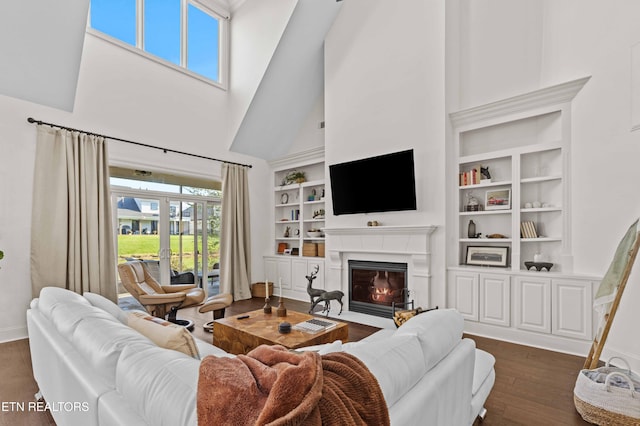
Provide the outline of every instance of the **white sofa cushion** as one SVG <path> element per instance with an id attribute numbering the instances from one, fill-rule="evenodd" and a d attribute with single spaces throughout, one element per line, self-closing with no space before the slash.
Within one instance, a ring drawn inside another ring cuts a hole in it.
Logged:
<path id="1" fill-rule="evenodd" d="M 460 341 L 462 337 L 464 325 L 464 321 L 460 313 L 454 309 L 437 309 L 420 314 L 413 317 L 396 330 L 393 336 L 399 336 L 416 335 L 420 342 L 424 355 L 424 359 L 426 371 L 428 371 L 444 358 Z"/>
<path id="2" fill-rule="evenodd" d="M 90 304 L 85 298 L 78 294 L 68 290 L 56 287 L 44 287 L 40 293 L 38 303 L 38 308 L 46 317 L 50 317 L 52 308 L 60 303 L 74 303 L 89 306 Z"/>
<path id="3" fill-rule="evenodd" d="M 343 351 L 352 354 L 360 359 L 377 379 L 389 408 L 419 381 L 426 372 L 421 345 L 416 335 L 403 335 L 384 340 L 377 340 L 369 342 L 363 342 L 347 343 L 342 345 Z"/>
<path id="4" fill-rule="evenodd" d="M 200 362 L 180 352 L 163 349 L 156 346 L 147 346 L 136 344 L 131 344 L 123 350 L 117 365 L 116 374 L 116 387 L 118 391 L 129 404 L 136 409 L 142 418 L 150 425 L 197 425 L 196 396 L 198 383 Z"/>
<path id="5" fill-rule="evenodd" d="M 119 323 L 114 317 L 106 312 L 89 304 L 85 305 L 80 303 L 70 302 L 72 303 L 58 303 L 51 307 L 49 313 L 49 317 L 58 330 L 60 334 L 70 339 L 78 325 L 89 318 L 94 318 L 106 322 Z"/>
<path id="6" fill-rule="evenodd" d="M 139 343 L 151 347 L 156 347 L 151 341 L 136 331 L 122 324 L 105 312 L 91 305 L 92 310 L 100 311 L 102 315 L 112 318 L 108 320 L 94 316 L 88 316 L 77 325 L 71 337 L 72 344 L 88 363 L 97 373 L 115 386 L 115 378 L 116 366 L 121 353 L 124 348 L 135 343 Z"/>
<path id="7" fill-rule="evenodd" d="M 89 292 L 85 292 L 83 295 L 92 305 L 101 309 L 105 311 L 110 314 L 122 323 L 126 325 L 127 323 L 127 314 L 117 305 L 110 300 L 101 295 L 94 293 Z"/>

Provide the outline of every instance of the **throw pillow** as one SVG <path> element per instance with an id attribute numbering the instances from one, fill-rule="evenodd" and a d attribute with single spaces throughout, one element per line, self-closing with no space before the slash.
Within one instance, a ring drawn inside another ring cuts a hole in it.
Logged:
<path id="1" fill-rule="evenodd" d="M 182 352 L 196 359 L 200 359 L 198 348 L 192 335 L 183 327 L 160 318 L 152 316 L 145 312 L 139 311 L 133 311 L 128 314 L 128 325 L 149 339 L 157 345 L 163 348 L 170 349 Z"/>

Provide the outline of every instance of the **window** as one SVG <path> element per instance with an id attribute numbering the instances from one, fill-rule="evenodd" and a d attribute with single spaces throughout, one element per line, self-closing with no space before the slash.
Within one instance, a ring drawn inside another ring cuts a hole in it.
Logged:
<path id="1" fill-rule="evenodd" d="M 191 0 L 91 0 L 90 17 L 90 28 L 96 30 L 98 36 L 104 36 L 119 45 L 129 48 L 133 48 L 139 53 L 146 52 L 145 56 L 221 87 L 226 88 L 225 78 L 226 70 L 225 52 L 227 47 L 228 33 L 227 18 Z"/>
<path id="2" fill-rule="evenodd" d="M 114 235 L 118 264 L 134 259 L 142 260 L 155 267 L 149 270 L 161 283 L 170 284 L 172 274 L 190 272 L 197 285 L 206 286 L 209 295 L 217 294 L 219 290 L 219 269 L 221 210 L 221 193 L 216 182 L 199 182 L 193 178 L 163 174 L 162 179 L 170 183 L 158 183 L 148 180 L 158 173 L 154 172 L 140 180 L 130 177 L 133 171 L 125 172 L 123 168 L 112 167 L 111 171 L 117 176 L 130 176 L 126 177 L 111 177 L 112 207 Z M 118 289 L 119 297 L 127 297 L 126 290 L 119 285 Z M 188 186 L 189 183 L 197 186 Z"/>

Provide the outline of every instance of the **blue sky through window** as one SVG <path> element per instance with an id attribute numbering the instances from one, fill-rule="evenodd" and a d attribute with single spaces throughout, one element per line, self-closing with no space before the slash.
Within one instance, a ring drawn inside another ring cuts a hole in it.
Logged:
<path id="1" fill-rule="evenodd" d="M 218 81 L 219 75 L 218 67 L 219 49 L 219 22 L 196 7 L 188 5 L 188 49 L 187 68 L 215 81 Z"/>
<path id="2" fill-rule="evenodd" d="M 182 0 L 144 0 L 143 33 L 143 50 L 173 64 L 183 67 L 195 73 L 214 81 L 220 81 L 219 47 L 220 41 L 220 22 L 216 17 L 189 3 L 186 4 L 187 26 L 185 34 L 181 24 Z M 136 0 L 91 0 L 91 24 L 92 28 L 133 46 L 136 46 L 137 23 L 136 14 Z M 182 35 L 186 36 L 186 64 L 181 63 Z"/>
<path id="3" fill-rule="evenodd" d="M 144 50 L 175 64 L 180 65 L 181 32 L 180 23 L 180 17 L 181 13 L 180 0 L 145 0 L 144 13 Z"/>
<path id="4" fill-rule="evenodd" d="M 136 0 L 91 0 L 91 26 L 96 29 L 117 39 L 134 46 L 136 45 Z"/>

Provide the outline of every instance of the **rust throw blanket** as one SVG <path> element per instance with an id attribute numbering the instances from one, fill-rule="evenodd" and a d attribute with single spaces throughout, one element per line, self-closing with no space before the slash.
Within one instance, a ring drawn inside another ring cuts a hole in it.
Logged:
<path id="1" fill-rule="evenodd" d="M 211 425 L 390 425 L 388 411 L 378 382 L 362 362 L 350 354 L 338 352 L 321 356 L 315 352 L 291 352 L 284 347 L 263 345 L 244 355 L 234 358 L 204 357 L 200 367 L 197 400 L 198 424 L 202 426 Z"/>

